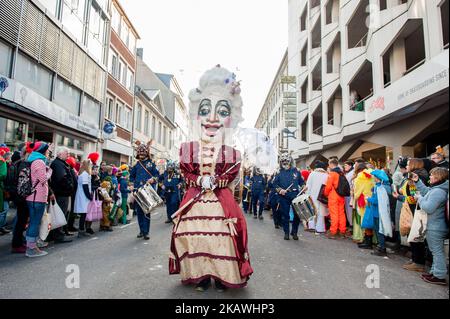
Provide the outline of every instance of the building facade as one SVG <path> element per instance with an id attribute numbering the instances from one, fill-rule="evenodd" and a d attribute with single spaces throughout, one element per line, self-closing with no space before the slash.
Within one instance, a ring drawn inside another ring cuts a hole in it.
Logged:
<path id="1" fill-rule="evenodd" d="M 283 58 L 260 113 L 255 127 L 265 132 L 273 142 L 274 146 L 278 149 L 279 153 L 291 152 L 298 147 L 296 137 L 298 134 L 298 118 L 297 105 L 296 82 L 296 78 L 289 75 L 288 62 L 288 51 L 286 51 Z"/>
<path id="2" fill-rule="evenodd" d="M 342 160 L 363 157 L 379 165 L 393 168 L 398 156 L 428 157 L 438 145 L 448 145 L 448 107 L 449 71 L 448 66 L 449 50 L 448 0 L 289 0 L 289 44 L 288 65 L 290 74 L 297 78 L 298 120 L 298 148 L 293 152 L 299 166 L 308 166 L 316 160 L 336 156 Z"/>
<path id="3" fill-rule="evenodd" d="M 100 135 L 102 108 L 104 104 L 105 92 L 109 21 L 109 0 L 3 0 L 0 9 L 0 80 L 1 84 L 0 113 L 0 140 L 13 148 L 22 142 L 30 140 L 41 140 L 52 143 L 56 146 L 66 146 L 80 159 L 89 152 L 98 150 L 97 141 Z"/>
<path id="4" fill-rule="evenodd" d="M 174 147 L 173 138 L 176 127 L 174 122 L 175 106 L 175 96 L 157 74 L 153 72 L 147 64 L 143 60 L 143 49 L 139 49 L 137 60 L 136 86 L 137 106 L 135 114 L 134 142 L 139 141 L 143 142 L 152 141 L 151 153 L 161 170 L 168 160 L 174 160 L 171 156 L 171 151 Z"/>
<path id="5" fill-rule="evenodd" d="M 109 35 L 110 41 L 108 56 L 108 65 L 107 88 L 103 127 L 104 125 L 114 124 L 116 128 L 115 134 L 111 135 L 102 134 L 102 155 L 104 161 L 117 165 L 123 163 L 130 163 L 133 156 L 133 115 L 135 103 L 136 63 L 136 48 L 139 35 L 133 26 L 120 4 L 117 0 L 112 0 L 111 9 L 111 27 Z"/>

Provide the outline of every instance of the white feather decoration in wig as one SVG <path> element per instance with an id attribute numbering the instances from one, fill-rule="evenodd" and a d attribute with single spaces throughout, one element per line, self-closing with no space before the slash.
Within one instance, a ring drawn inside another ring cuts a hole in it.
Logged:
<path id="1" fill-rule="evenodd" d="M 232 128 L 236 128 L 239 123 L 243 121 L 242 114 L 242 109 L 243 103 L 240 94 L 241 93 L 240 84 L 236 79 L 236 75 L 228 70 L 218 65 L 216 67 L 205 72 L 200 80 L 199 87 L 196 89 L 191 90 L 189 95 L 190 105 L 189 104 L 190 112 L 190 117 L 193 122 L 197 118 L 199 106 L 201 101 L 212 96 L 219 96 L 229 102 L 231 107 Z"/>

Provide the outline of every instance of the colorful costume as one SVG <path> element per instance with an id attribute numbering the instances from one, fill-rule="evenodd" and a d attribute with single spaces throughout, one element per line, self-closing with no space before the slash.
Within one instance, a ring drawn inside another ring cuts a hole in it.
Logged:
<path id="1" fill-rule="evenodd" d="M 188 190 L 181 206 L 200 193 L 201 189 L 198 183 L 200 177 L 204 175 L 213 175 L 222 176 L 217 180 L 220 186 L 215 190 L 204 195 L 186 213 L 175 220 L 175 225 L 172 237 L 170 267 L 170 274 L 181 274 L 183 283 L 198 283 L 207 277 L 218 279 L 227 287 L 236 288 L 244 287 L 252 272 L 247 249 L 247 229 L 246 222 L 241 210 L 235 201 L 231 190 L 228 186 L 235 180 L 239 173 L 240 165 L 235 166 L 229 173 L 221 175 L 240 159 L 239 153 L 231 147 L 193 142 L 182 146 L 180 167 L 188 186 Z M 223 160 L 225 156 L 232 156 L 233 160 L 225 162 Z"/>
<path id="2" fill-rule="evenodd" d="M 169 270 L 170 274 L 181 274 L 182 284 L 197 283 L 197 289 L 205 290 L 213 277 L 217 287 L 239 288 L 244 287 L 253 271 L 251 267 L 247 246 L 247 224 L 241 209 L 233 197 L 234 183 L 240 173 L 240 152 L 225 144 L 227 129 L 235 128 L 242 119 L 240 115 L 242 103 L 239 86 L 233 74 L 218 66 L 208 72 L 201 78 L 199 88 L 192 90 L 189 97 L 191 114 L 193 133 L 198 136 L 199 141 L 182 144 L 180 151 L 180 169 L 187 185 L 187 191 L 175 218 L 170 247 Z"/>

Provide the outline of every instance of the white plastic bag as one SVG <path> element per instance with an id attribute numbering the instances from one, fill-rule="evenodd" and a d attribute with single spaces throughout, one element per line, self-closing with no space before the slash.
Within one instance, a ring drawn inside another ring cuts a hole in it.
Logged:
<path id="1" fill-rule="evenodd" d="M 417 206 L 414 215 L 414 217 L 410 233 L 408 237 L 408 242 L 411 243 L 418 243 L 423 242 L 425 241 L 427 226 L 427 214 L 425 211 L 421 210 L 419 206 Z"/>
<path id="2" fill-rule="evenodd" d="M 54 204 L 51 203 L 48 208 L 48 212 L 51 217 L 51 230 L 57 229 L 63 226 L 67 225 L 67 222 L 64 214 L 61 209 L 56 203 Z"/>
<path id="3" fill-rule="evenodd" d="M 43 215 L 41 221 L 39 233 L 39 238 L 43 241 L 45 241 L 51 229 L 51 217 L 49 213 L 47 212 L 47 208 Z"/>

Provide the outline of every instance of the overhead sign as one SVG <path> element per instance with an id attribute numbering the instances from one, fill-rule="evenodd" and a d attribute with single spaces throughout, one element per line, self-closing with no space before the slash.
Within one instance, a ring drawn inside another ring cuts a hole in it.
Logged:
<path id="1" fill-rule="evenodd" d="M 75 114 L 69 112 L 60 106 L 48 100 L 31 89 L 16 81 L 5 77 L 1 77 L 0 82 L 4 83 L 0 85 L 0 86 L 4 88 L 3 92 L 7 95 L 2 97 L 22 106 L 60 124 L 84 133 L 93 137 L 98 138 L 100 133 L 99 124 L 87 121 Z"/>
<path id="2" fill-rule="evenodd" d="M 401 110 L 415 104 L 425 98 L 444 90 L 449 87 L 449 50 L 444 51 L 415 70 L 396 81 L 376 95 L 366 101 L 366 120 L 367 124 L 371 124 L 388 116 L 393 113 Z"/>

